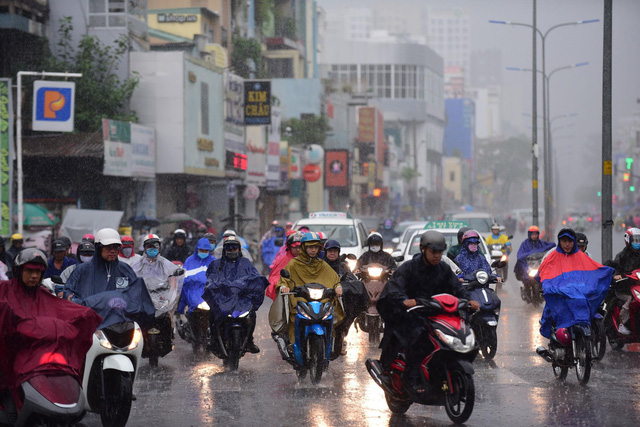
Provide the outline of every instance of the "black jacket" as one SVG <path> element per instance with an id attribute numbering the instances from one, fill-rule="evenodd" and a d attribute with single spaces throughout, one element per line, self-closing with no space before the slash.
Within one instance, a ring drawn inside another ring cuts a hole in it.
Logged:
<path id="1" fill-rule="evenodd" d="M 357 268 L 373 263 L 377 263 L 393 269 L 397 268 L 396 267 L 396 263 L 393 257 L 385 251 L 381 250 L 378 252 L 373 252 L 370 250 L 361 255 L 357 263 Z"/>
<path id="2" fill-rule="evenodd" d="M 615 274 L 621 274 L 619 275 L 629 274 L 636 269 L 640 268 L 640 251 L 634 251 L 630 245 L 617 254 L 613 262 L 612 266 L 615 270 Z"/>
<path id="3" fill-rule="evenodd" d="M 170 261 L 179 261 L 183 263 L 185 262 L 192 252 L 190 247 L 186 243 L 181 246 L 178 246 L 174 243 L 166 248 L 162 255 Z"/>

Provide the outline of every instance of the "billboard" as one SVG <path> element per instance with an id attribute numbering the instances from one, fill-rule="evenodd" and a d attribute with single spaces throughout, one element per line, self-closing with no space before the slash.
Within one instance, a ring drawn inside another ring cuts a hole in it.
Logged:
<path id="1" fill-rule="evenodd" d="M 155 132 L 152 128 L 126 122 L 103 119 L 104 161 L 103 173 L 110 176 L 139 177 L 154 178 L 156 171 L 156 155 Z"/>
<path id="2" fill-rule="evenodd" d="M 49 81 L 39 80 L 34 82 L 33 97 L 32 129 L 35 131 L 48 131 L 71 132 L 74 130 L 74 112 L 75 82 L 69 82 Z"/>
<path id="3" fill-rule="evenodd" d="M 13 132 L 13 119 L 12 102 L 11 79 L 0 79 L 0 235 L 10 235 L 12 228 L 11 220 L 12 204 L 12 168 L 13 140 L 12 136 Z"/>
<path id="4" fill-rule="evenodd" d="M 363 143 L 375 143 L 376 125 L 376 107 L 360 107 L 358 111 L 358 142 Z"/>
<path id="5" fill-rule="evenodd" d="M 244 125 L 267 125 L 271 123 L 271 82 L 268 80 L 252 80 L 244 82 Z"/>
<path id="6" fill-rule="evenodd" d="M 349 150 L 325 150 L 325 187 L 330 188 L 341 188 L 348 187 L 349 177 Z"/>

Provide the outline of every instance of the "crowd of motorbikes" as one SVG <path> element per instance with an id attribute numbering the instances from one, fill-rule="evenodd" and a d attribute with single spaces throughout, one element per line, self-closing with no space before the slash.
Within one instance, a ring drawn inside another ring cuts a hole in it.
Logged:
<path id="1" fill-rule="evenodd" d="M 133 388 L 142 358 L 148 358 L 152 368 L 173 349 L 174 330 L 197 352 L 207 351 L 220 358 L 230 371 L 237 370 L 255 326 L 255 313 L 250 307 L 238 305 L 211 328 L 209 304 L 201 296 L 182 310 L 177 310 L 185 277 L 181 262 L 169 277 L 144 278 L 153 308 L 128 303 L 132 297 L 115 290 L 89 298 L 82 303 L 101 313 L 109 314 L 93 335 L 93 342 L 86 356 L 81 383 L 66 375 L 43 377 L 22 384 L 22 400 L 18 405 L 5 399 L 0 404 L 0 425 L 32 425 L 35 419 L 48 426 L 48 420 L 55 420 L 52 425 L 78 422 L 86 411 L 98 413 L 104 426 L 124 425 L 128 419 L 134 397 Z M 429 326 L 428 338 L 437 349 L 423 356 L 418 389 L 403 387 L 403 374 L 406 364 L 401 355 L 394 361 L 390 375 L 385 375 L 379 361 L 367 359 L 366 368 L 376 383 L 383 388 L 388 406 L 393 413 L 405 413 L 413 403 L 443 406 L 452 421 L 462 423 L 470 417 L 475 399 L 473 362 L 479 352 L 487 360 L 495 358 L 498 347 L 498 325 L 501 307 L 499 283 L 495 276 L 479 270 L 462 277 L 463 285 L 481 308 L 472 312 L 467 301 L 445 294 L 422 300 L 406 311 L 423 317 Z M 548 349 L 538 348 L 537 353 L 550 363 L 557 379 L 566 379 L 569 368 L 575 368 L 578 380 L 583 385 L 588 383 L 593 362 L 604 358 L 607 339 L 611 348 L 619 350 L 627 343 L 640 342 L 640 268 L 614 282 L 589 323 L 579 323 L 566 328 L 553 329 Z M 281 294 L 286 311 L 290 295 L 298 298 L 295 317 L 295 341 L 290 350 L 282 334 L 271 334 L 283 358 L 292 365 L 299 379 L 309 376 L 313 384 L 319 383 L 331 360 L 335 359 L 334 309 L 329 300 L 336 298 L 335 292 L 319 283 L 308 283 Z M 342 255 L 353 272 L 340 278 L 344 282 L 351 280 L 357 302 L 349 304 L 358 308 L 353 315 L 356 329 L 367 333 L 369 344 L 379 344 L 384 325 L 376 305 L 394 269 L 375 263 L 355 268 L 355 256 Z M 526 256 L 526 269 L 520 278 L 522 299 L 536 308 L 545 301 L 540 283 L 535 279 L 546 252 L 538 252 Z M 504 245 L 490 245 L 493 271 L 503 278 L 507 277 L 507 258 Z M 629 294 L 630 334 L 621 334 L 618 330 L 621 308 Z M 58 277 L 43 282 L 55 296 L 63 284 Z M 288 271 L 283 269 L 279 276 L 290 279 Z M 147 314 L 146 322 L 137 322 Z"/>

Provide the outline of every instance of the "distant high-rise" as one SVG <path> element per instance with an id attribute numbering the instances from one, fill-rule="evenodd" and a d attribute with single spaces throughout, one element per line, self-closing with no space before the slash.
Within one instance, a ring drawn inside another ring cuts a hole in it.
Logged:
<path id="1" fill-rule="evenodd" d="M 460 8 L 450 8 L 446 9 L 436 8 L 428 8 L 428 23 L 427 30 L 429 46 L 445 59 L 445 69 L 448 67 L 458 67 L 463 70 L 465 82 L 470 82 L 471 56 L 471 43 L 470 18 L 468 10 Z"/>

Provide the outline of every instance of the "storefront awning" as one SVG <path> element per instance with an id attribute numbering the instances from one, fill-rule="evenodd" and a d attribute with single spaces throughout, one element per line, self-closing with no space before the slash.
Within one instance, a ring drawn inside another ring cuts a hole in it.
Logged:
<path id="1" fill-rule="evenodd" d="M 101 131 L 92 133 L 71 133 L 48 135 L 23 136 L 23 157 L 61 157 L 102 158 L 104 155 L 104 144 Z"/>

